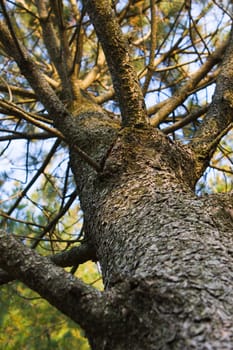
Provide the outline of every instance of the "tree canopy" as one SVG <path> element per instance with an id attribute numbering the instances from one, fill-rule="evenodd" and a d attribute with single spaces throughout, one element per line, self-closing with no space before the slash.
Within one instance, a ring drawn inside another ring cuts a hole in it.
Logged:
<path id="1" fill-rule="evenodd" d="M 106 291 L 123 279 L 120 273 L 115 275 L 104 247 L 116 243 L 116 236 L 108 244 L 100 234 L 98 239 L 103 240 L 101 248 L 91 237 L 90 231 L 101 232 L 99 219 L 103 213 L 114 220 L 124 194 L 132 187 L 136 199 L 123 204 L 132 211 L 137 210 L 138 195 L 147 196 L 143 185 L 136 186 L 134 182 L 143 177 L 137 167 L 133 168 L 143 153 L 140 147 L 145 147 L 156 164 L 149 166 L 161 172 L 163 179 L 153 184 L 165 194 L 168 188 L 164 184 L 168 172 L 174 170 L 174 185 L 180 178 L 185 179 L 187 187 L 199 196 L 216 192 L 228 192 L 232 190 L 232 117 L 233 95 L 232 83 L 233 67 L 232 7 L 231 1 L 220 1 L 106 0 L 69 0 L 1 1 L 0 3 L 0 143 L 1 165 L 0 171 L 1 205 L 0 284 L 18 279 L 85 329 L 90 335 L 89 322 L 98 323 L 101 306 L 105 310 L 106 322 L 103 327 L 108 323 L 112 308 L 104 302 L 101 292 L 95 287 L 96 271 L 90 271 L 91 278 L 87 283 L 80 281 L 79 265 L 88 261 L 100 262 Z M 232 220 L 232 197 L 222 195 L 225 210 L 221 209 L 222 217 Z M 150 215 L 140 210 L 137 216 L 138 227 L 145 225 L 139 214 Z M 128 174 L 135 174 L 135 180 L 128 182 L 124 170 Z M 109 194 L 111 211 L 104 208 Z M 94 208 L 99 205 L 104 211 L 97 215 Z M 61 303 L 61 295 L 74 302 Z M 93 304 L 86 302 L 86 295 L 93 299 Z M 76 303 L 76 296 L 84 299 L 83 303 Z M 3 290 L 2 299 L 7 306 L 7 299 Z M 120 199 L 114 203 L 113 194 Z M 116 249 L 123 249 L 121 241 Z M 114 263 L 121 265 L 118 257 Z M 170 156 L 168 163 L 163 160 Z M 152 193 L 152 184 L 148 182 Z"/>

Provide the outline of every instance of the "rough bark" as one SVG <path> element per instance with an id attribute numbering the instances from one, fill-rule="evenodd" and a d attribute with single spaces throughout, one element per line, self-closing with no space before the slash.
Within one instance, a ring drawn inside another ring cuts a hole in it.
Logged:
<path id="1" fill-rule="evenodd" d="M 124 349 L 128 348 L 141 349 L 230 349 L 233 340 L 232 303 L 233 292 L 231 286 L 233 275 L 232 266 L 232 251 L 228 249 L 231 242 L 232 218 L 219 203 L 203 198 L 197 198 L 193 191 L 196 178 L 192 161 L 190 155 L 171 142 L 157 131 L 146 129 L 129 129 L 119 133 L 118 137 L 109 155 L 102 174 L 95 175 L 91 182 L 81 181 L 79 176 L 78 186 L 85 215 L 85 228 L 88 237 L 96 247 L 97 255 L 102 267 L 104 282 L 108 291 L 119 287 L 123 294 L 123 285 L 127 285 L 124 295 L 125 318 L 120 319 L 126 329 L 121 333 L 115 332 L 114 314 L 108 331 L 100 339 L 96 336 L 92 341 L 94 349 Z M 73 170 L 76 175 L 80 174 L 79 161 L 73 157 Z"/>

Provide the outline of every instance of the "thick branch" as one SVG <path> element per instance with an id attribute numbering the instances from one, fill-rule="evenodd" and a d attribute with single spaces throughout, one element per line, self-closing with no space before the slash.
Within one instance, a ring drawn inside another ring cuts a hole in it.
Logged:
<path id="1" fill-rule="evenodd" d="M 56 95 L 54 91 L 46 80 L 44 75 L 38 68 L 29 55 L 25 48 L 19 43 L 20 47 L 20 51 L 11 36 L 10 32 L 4 23 L 0 21 L 0 41 L 4 49 L 9 56 L 14 58 L 20 69 L 22 73 L 28 81 L 39 99 L 46 108 L 50 114 L 54 121 L 56 121 L 58 117 L 62 118 L 69 114 L 60 99 Z"/>
<path id="2" fill-rule="evenodd" d="M 97 260 L 94 247 L 86 242 L 85 242 L 76 247 L 71 248 L 71 249 L 54 255 L 48 258 L 56 265 L 61 267 L 65 267 L 76 266 L 86 262 L 90 260 L 94 261 L 98 261 Z M 10 274 L 3 270 L 0 270 L 0 285 L 5 284 L 13 280 L 15 279 L 10 275 Z"/>
<path id="3" fill-rule="evenodd" d="M 220 73 L 216 83 L 216 87 L 213 100 L 207 113 L 206 117 L 194 136 L 193 140 L 191 141 L 190 145 L 196 156 L 197 161 L 197 165 L 200 175 L 208 165 L 209 161 L 222 137 L 229 131 L 232 126 L 233 108 L 233 87 L 232 83 L 233 79 L 233 29 L 232 29 L 228 45 L 222 65 Z"/>
<path id="4" fill-rule="evenodd" d="M 96 32 L 101 43 L 106 57 L 120 106 L 124 126 L 140 124 L 146 124 L 146 115 L 143 95 L 139 85 L 136 72 L 131 63 L 126 40 L 122 33 L 122 32 L 115 16 L 112 10 L 111 3 L 109 0 L 85 0 L 84 3 L 90 16 L 91 20 L 94 25 Z"/>
<path id="5" fill-rule="evenodd" d="M 20 280 L 30 288 L 38 293 L 58 309 L 85 328 L 91 328 L 92 322 L 99 318 L 101 309 L 101 294 L 93 288 L 85 284 L 65 271 L 61 268 L 56 266 L 48 259 L 39 255 L 34 251 L 22 244 L 11 235 L 7 234 L 1 230 L 0 233 L 0 267 L 16 279 Z M 97 320 L 101 323 L 101 318 Z"/>

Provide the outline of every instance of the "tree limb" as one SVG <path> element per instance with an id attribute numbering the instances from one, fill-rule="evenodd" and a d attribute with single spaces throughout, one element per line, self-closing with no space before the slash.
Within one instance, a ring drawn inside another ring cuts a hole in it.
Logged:
<path id="1" fill-rule="evenodd" d="M 22 97 L 30 98 L 31 99 L 35 99 L 35 93 L 31 90 L 27 90 L 16 86 L 3 84 L 0 83 L 0 91 L 3 92 L 9 92 L 9 89 L 12 93 L 13 94 Z"/>
<path id="2" fill-rule="evenodd" d="M 79 245 L 79 246 L 71 248 L 72 249 L 47 257 L 56 265 L 62 267 L 76 266 L 86 262 L 90 260 L 94 261 L 98 261 L 97 260 L 94 247 L 86 242 L 84 242 Z M 5 271 L 0 269 L 0 285 L 2 285 L 10 282 L 14 280 L 14 279 L 10 274 Z"/>
<path id="3" fill-rule="evenodd" d="M 54 264 L 47 258 L 41 256 L 36 252 L 25 246 L 12 236 L 0 229 L 0 266 L 14 278 L 21 281 L 30 288 L 38 293 L 58 309 L 86 329 L 91 328 L 93 320 L 97 321 L 101 324 L 101 311 L 102 313 L 101 293 L 92 287 L 87 285 L 81 281 Z M 3 274 L 6 280 L 7 276 Z"/>
<path id="4" fill-rule="evenodd" d="M 54 255 L 50 257 L 51 261 L 52 261 L 58 266 L 65 267 L 78 265 L 90 260 L 94 261 L 98 261 L 97 260 L 94 247 L 90 244 L 86 242 L 82 242 L 79 246 L 71 248 L 71 249 Z"/>
<path id="5" fill-rule="evenodd" d="M 179 120 L 171 125 L 161 130 L 166 134 L 168 134 L 175 131 L 184 126 L 196 120 L 201 116 L 206 113 L 209 107 L 210 106 L 206 105 L 202 107 L 201 107 L 196 110 L 184 116 Z"/>
<path id="6" fill-rule="evenodd" d="M 142 88 L 144 95 L 145 95 L 147 91 L 152 77 L 154 72 L 154 66 L 153 66 L 156 47 L 157 41 L 157 34 L 158 26 L 157 9 L 155 4 L 153 0 L 150 0 L 150 6 L 151 22 L 150 51 L 149 58 L 149 62 L 146 76 L 145 81 Z"/>
<path id="7" fill-rule="evenodd" d="M 22 139 L 27 140 L 46 140 L 52 138 L 54 138 L 54 135 L 50 133 L 46 132 L 34 133 L 28 133 L 28 134 L 23 132 L 13 133 L 12 131 L 12 134 L 9 134 L 5 136 L 1 136 L 0 138 L 0 142 L 5 141 L 14 140 L 18 140 Z M 9 130 L 5 129 L 7 130 L 0 130 L 1 131 L 10 133 Z"/>
<path id="8" fill-rule="evenodd" d="M 222 65 L 220 74 L 217 79 L 215 92 L 214 95 L 213 100 L 209 108 L 206 116 L 203 122 L 198 129 L 190 143 L 190 146 L 196 157 L 197 161 L 197 168 L 200 175 L 208 165 L 209 161 L 222 137 L 231 129 L 233 120 L 233 88 L 232 84 L 233 76 L 233 26 L 232 28 L 228 45 Z"/>
<path id="9" fill-rule="evenodd" d="M 140 88 L 136 72 L 131 63 L 126 38 L 124 37 L 117 20 L 114 14 L 109 0 L 85 0 L 84 2 L 99 39 L 102 45 L 108 64 L 109 69 L 112 77 L 113 83 L 119 102 L 122 115 L 123 126 L 126 126 L 146 123 L 146 114 L 144 100 L 142 92 Z"/>
<path id="10" fill-rule="evenodd" d="M 0 4 L 2 9 L 2 12 L 7 24 L 7 26 L 10 32 L 12 39 L 14 43 L 14 46 L 17 51 L 18 55 L 21 56 L 22 60 L 24 57 L 24 52 L 22 51 L 22 47 L 19 42 L 12 25 L 10 18 L 8 14 L 8 12 L 5 6 L 5 4 L 3 0 L 0 0 Z"/>
<path id="11" fill-rule="evenodd" d="M 192 90 L 194 89 L 201 80 L 213 67 L 215 65 L 220 62 L 222 56 L 227 46 L 227 42 L 224 42 L 219 48 L 215 50 L 213 54 L 209 56 L 205 63 L 191 76 L 184 86 L 179 89 L 177 93 L 172 97 L 165 101 L 166 103 L 162 102 L 162 106 L 151 120 L 151 125 L 157 126 L 176 108 L 183 103 Z"/>
<path id="12" fill-rule="evenodd" d="M 54 27 L 54 20 L 59 22 L 60 17 L 63 14 L 59 13 L 59 17 L 58 19 L 57 3 L 56 1 L 51 4 L 44 2 L 46 1 L 37 0 L 36 4 L 40 18 L 40 22 L 43 33 L 43 39 L 46 47 L 51 59 L 55 66 L 61 80 L 63 88 L 64 97 L 70 99 L 71 97 L 71 87 L 69 73 L 71 66 L 70 54 L 68 48 L 68 39 L 64 40 L 65 32 L 63 27 L 61 30 L 60 25 L 58 31 L 60 35 L 57 34 L 57 28 Z M 55 18 L 52 21 L 52 15 Z M 51 8 L 48 6 L 51 5 Z"/>
<path id="13" fill-rule="evenodd" d="M 37 246 L 46 234 L 48 232 L 57 224 L 60 219 L 68 210 L 76 198 L 77 196 L 77 192 L 75 189 L 71 194 L 69 199 L 67 202 L 60 210 L 55 216 L 44 228 L 40 233 L 36 239 L 31 246 L 33 249 L 37 247 Z"/>
<path id="14" fill-rule="evenodd" d="M 7 27 L 2 20 L 0 22 L 0 41 L 5 51 L 9 56 L 14 58 L 20 69 L 22 73 L 28 81 L 39 99 L 46 108 L 55 122 L 59 118 L 57 117 L 63 118 L 70 114 L 67 110 L 47 81 L 44 74 L 41 72 L 32 59 L 23 45 L 19 42 L 20 48 L 20 53 L 18 47 L 15 43 Z"/>
<path id="15" fill-rule="evenodd" d="M 34 125 L 51 134 L 55 137 L 57 137 L 63 140 L 65 140 L 63 134 L 56 129 L 52 127 L 49 127 L 44 123 L 34 118 L 31 114 L 26 112 L 15 104 L 7 101 L 1 100 L 0 101 L 0 107 L 4 108 L 5 113 L 11 114 L 19 118 L 21 118 Z"/>

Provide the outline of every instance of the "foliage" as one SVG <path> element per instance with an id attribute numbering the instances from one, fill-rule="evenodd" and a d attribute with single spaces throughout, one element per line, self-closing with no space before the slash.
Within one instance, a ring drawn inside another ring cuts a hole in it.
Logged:
<path id="1" fill-rule="evenodd" d="M 65 316 L 60 313 L 34 292 L 26 288 L 22 284 L 14 282 L 13 284 L 0 288 L 0 301 L 1 305 L 0 316 L 0 325 L 1 329 L 0 342 L 0 348 L 10 350 L 15 350 L 19 348 L 34 350 L 39 348 L 43 350 L 54 349 L 69 350 L 70 347 L 82 350 L 88 350 L 89 346 L 82 330 L 79 329 L 75 323 Z M 80 267 L 77 272 L 77 277 L 82 278 L 86 283 L 90 283 L 96 287 L 102 289 L 101 278 L 94 263 L 88 262 Z"/>
<path id="2" fill-rule="evenodd" d="M 18 284 L 13 284 L 15 285 L 2 288 L 0 294 L 1 305 L 4 305 L 3 310 L 1 307 L 1 313 L 0 317 L 1 321 L 0 347 L 8 350 L 12 350 L 20 348 L 33 350 L 39 348 L 44 350 L 51 349 L 68 349 L 72 346 L 81 350 L 85 350 L 89 349 L 86 339 L 83 336 L 83 332 L 76 327 L 78 326 L 53 308 L 46 302 L 33 293 L 33 292 Z"/>

